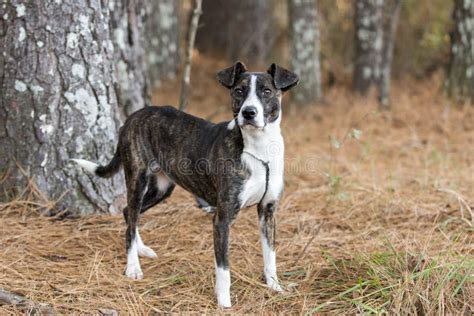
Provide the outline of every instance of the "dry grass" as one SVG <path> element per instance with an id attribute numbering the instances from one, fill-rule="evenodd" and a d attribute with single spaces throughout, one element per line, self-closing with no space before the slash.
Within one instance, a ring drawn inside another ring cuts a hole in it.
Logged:
<path id="1" fill-rule="evenodd" d="M 342 88 L 329 91 L 326 97 L 328 107 L 286 109 L 283 128 L 287 149 L 286 191 L 277 217 L 278 226 L 277 249 L 279 276 L 287 290 L 285 294 L 275 294 L 266 289 L 262 280 L 262 264 L 255 209 L 242 210 L 232 230 L 231 263 L 233 312 L 258 314 L 279 313 L 315 313 L 472 314 L 474 310 L 473 261 L 474 155 L 474 107 L 454 107 L 436 92 L 437 78 L 425 83 L 408 82 L 398 84 L 393 91 L 393 112 L 378 113 L 374 102 L 356 99 Z M 0 207 L 0 287 L 22 294 L 35 301 L 48 303 L 62 313 L 98 313 L 100 308 L 114 309 L 123 313 L 144 314 L 159 312 L 217 312 L 213 291 L 214 271 L 210 217 L 196 208 L 188 193 L 178 189 L 168 201 L 149 211 L 142 218 L 141 230 L 144 241 L 157 252 L 159 259 L 141 259 L 145 280 L 132 282 L 123 276 L 126 259 L 124 248 L 125 224 L 120 216 L 96 216 L 61 221 L 39 215 L 48 202 L 30 187 L 22 198 Z M 226 94 L 214 84 L 195 88 L 189 110 L 204 116 L 213 113 L 218 106 L 224 106 L 215 119 L 228 118 Z M 176 101 L 176 94 L 164 89 L 155 96 L 159 99 Z M 20 312 L 11 306 L 1 306 L 0 313 Z M 204 66 L 193 78 L 210 75 Z"/>

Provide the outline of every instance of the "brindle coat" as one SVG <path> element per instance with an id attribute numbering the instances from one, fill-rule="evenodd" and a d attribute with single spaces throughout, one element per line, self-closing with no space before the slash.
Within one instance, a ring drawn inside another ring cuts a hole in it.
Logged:
<path id="1" fill-rule="evenodd" d="M 182 187 L 217 209 L 213 217 L 214 233 L 214 245 L 216 266 L 228 269 L 229 228 L 242 206 L 239 197 L 245 181 L 251 176 L 241 160 L 244 147 L 244 142 L 241 128 L 230 128 L 230 122 L 215 124 L 175 109 L 170 106 L 148 106 L 130 115 L 120 130 L 119 140 L 115 155 L 107 166 L 98 166 L 94 169 L 97 176 L 108 177 L 115 173 L 123 166 L 127 188 L 127 205 L 124 209 L 124 216 L 127 223 L 126 239 L 127 251 L 136 239 L 140 239 L 137 229 L 139 215 L 170 196 L 176 184 Z M 241 108 L 249 93 L 250 78 L 258 76 L 255 93 L 261 101 L 264 114 L 263 129 L 280 117 L 281 93 L 297 84 L 298 76 L 272 63 L 267 73 L 248 73 L 243 63 L 238 62 L 233 66 L 218 73 L 217 77 L 221 84 L 230 89 L 234 119 L 239 127 L 238 118 Z M 274 214 L 278 200 L 273 200 L 262 204 L 263 196 L 258 207 L 262 233 L 267 240 L 270 247 L 274 249 L 275 233 Z"/>

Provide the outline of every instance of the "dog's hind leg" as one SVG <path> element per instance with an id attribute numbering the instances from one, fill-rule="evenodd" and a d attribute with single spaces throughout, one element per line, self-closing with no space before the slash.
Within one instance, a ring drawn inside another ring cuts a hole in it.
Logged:
<path id="1" fill-rule="evenodd" d="M 143 279 L 143 274 L 140 265 L 138 254 L 139 252 L 139 244 L 138 223 L 140 211 L 142 206 L 143 198 L 147 189 L 149 178 L 147 175 L 145 170 L 137 172 L 129 170 L 125 170 L 125 174 L 127 179 L 127 195 L 128 205 L 125 214 L 127 218 L 126 242 L 127 252 L 127 261 L 126 274 L 129 278 L 136 279 Z"/>
<path id="2" fill-rule="evenodd" d="M 143 257 L 156 258 L 157 256 L 155 252 L 149 247 L 144 244 L 142 239 L 139 233 L 139 229 L 137 224 L 136 229 L 136 233 L 135 231 L 137 244 L 138 255 Z M 126 206 L 123 211 L 124 217 L 128 225 L 128 209 Z"/>
<path id="3" fill-rule="evenodd" d="M 164 200 L 170 196 L 175 186 L 173 182 L 163 173 L 158 173 L 160 174 L 150 176 L 148 183 L 147 190 L 145 196 L 144 196 L 140 213 L 143 213 L 147 210 Z M 137 225 L 136 232 L 138 255 L 143 257 L 156 258 L 157 256 L 156 254 L 150 247 L 146 246 L 140 236 L 138 227 Z"/>
<path id="4" fill-rule="evenodd" d="M 202 209 L 205 213 L 211 214 L 215 213 L 216 209 L 216 207 L 211 206 L 208 202 L 201 198 L 197 196 L 195 196 L 196 202 L 197 202 L 197 206 Z"/>
<path id="5" fill-rule="evenodd" d="M 162 172 L 151 176 L 150 183 L 147 192 L 144 197 L 142 206 L 141 213 L 143 213 L 157 204 L 161 202 L 170 196 L 174 189 L 176 185 Z"/>
<path id="6" fill-rule="evenodd" d="M 155 252 L 149 247 L 144 244 L 139 233 L 139 230 L 137 226 L 136 231 L 137 247 L 138 251 L 138 255 L 143 257 L 156 258 L 157 256 Z"/>

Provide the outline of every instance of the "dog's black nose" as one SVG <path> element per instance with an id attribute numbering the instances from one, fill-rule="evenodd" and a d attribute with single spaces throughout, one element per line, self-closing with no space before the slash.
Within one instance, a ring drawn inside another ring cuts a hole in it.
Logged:
<path id="1" fill-rule="evenodd" d="M 246 106 L 242 111 L 242 113 L 243 117 L 247 120 L 253 119 L 257 115 L 257 111 L 256 107 L 252 106 Z"/>

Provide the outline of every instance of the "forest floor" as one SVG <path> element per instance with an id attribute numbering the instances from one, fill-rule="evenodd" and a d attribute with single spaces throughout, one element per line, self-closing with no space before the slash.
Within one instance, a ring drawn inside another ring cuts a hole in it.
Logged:
<path id="1" fill-rule="evenodd" d="M 474 310 L 474 228 L 474 107 L 456 107 L 439 93 L 440 79 L 435 77 L 424 82 L 397 82 L 392 92 L 393 110 L 382 112 L 377 110 L 376 102 L 356 98 L 343 87 L 333 88 L 326 92 L 325 105 L 300 108 L 285 104 L 282 127 L 286 145 L 286 166 L 285 191 L 277 216 L 277 262 L 279 276 L 286 291 L 282 294 L 272 293 L 264 286 L 256 209 L 241 210 L 231 233 L 232 312 L 258 314 L 281 313 L 376 313 L 384 311 L 393 314 L 472 314 Z M 124 277 L 126 258 L 124 247 L 125 226 L 121 216 L 99 215 L 63 220 L 40 215 L 38 210 L 48 203 L 31 186 L 19 200 L 0 206 L 0 288 L 20 294 L 36 302 L 47 303 L 60 313 L 105 313 L 110 310 L 134 314 L 147 314 L 157 312 L 185 312 L 218 313 L 213 292 L 214 267 L 211 217 L 197 208 L 191 195 L 179 189 L 164 203 L 147 212 L 141 219 L 142 239 L 159 254 L 157 259 L 141 258 L 145 278 L 138 282 Z M 211 79 L 216 68 L 203 67 L 192 71 L 196 82 L 188 111 L 217 121 L 231 118 L 227 92 Z M 155 102 L 177 104 L 177 90 L 175 84 L 167 84 L 154 95 Z M 21 307 L 0 306 L 0 314 L 20 312 Z"/>

